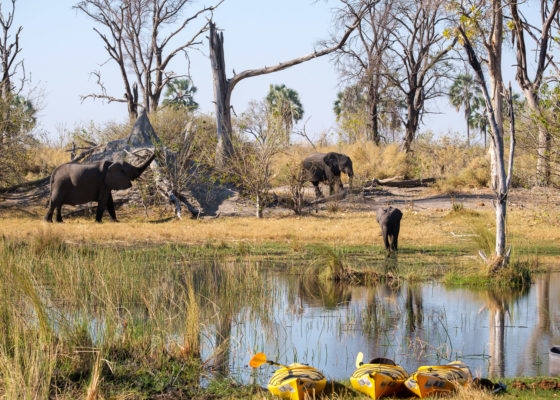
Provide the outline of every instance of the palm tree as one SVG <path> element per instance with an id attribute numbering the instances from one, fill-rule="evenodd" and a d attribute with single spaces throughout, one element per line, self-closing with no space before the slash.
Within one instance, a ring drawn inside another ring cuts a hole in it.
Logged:
<path id="1" fill-rule="evenodd" d="M 483 96 L 475 96 L 472 103 L 472 108 L 470 116 L 468 122 L 469 127 L 478 129 L 484 138 L 484 147 L 486 150 L 487 144 L 487 131 L 489 123 L 486 110 L 486 106 L 485 101 Z"/>
<path id="2" fill-rule="evenodd" d="M 170 106 L 176 108 L 185 108 L 190 111 L 196 110 L 199 106 L 193 97 L 197 90 L 190 79 L 187 78 L 183 79 L 175 79 L 168 83 L 165 94 L 165 98 L 163 102 L 163 106 Z"/>
<path id="3" fill-rule="evenodd" d="M 285 84 L 279 85 L 271 85 L 266 100 L 273 117 L 281 124 L 285 132 L 287 141 L 289 141 L 289 134 L 295 122 L 297 122 L 303 118 L 304 111 L 297 92 L 294 90 L 286 87 Z"/>
<path id="4" fill-rule="evenodd" d="M 451 103 L 456 109 L 458 111 L 462 108 L 464 108 L 464 114 L 467 125 L 467 146 L 470 146 L 470 126 L 469 122 L 471 118 L 471 114 L 473 110 L 474 103 L 476 98 L 481 95 L 481 90 L 472 75 L 467 74 L 463 74 L 456 77 L 450 88 L 449 97 Z"/>
<path id="5" fill-rule="evenodd" d="M 333 106 L 333 111 L 336 113 L 337 121 L 341 118 L 343 118 L 345 114 L 353 114 L 366 109 L 366 99 L 362 88 L 358 85 L 354 85 L 346 88 L 341 92 L 339 92 Z"/>
<path id="6" fill-rule="evenodd" d="M 476 95 L 471 104 L 471 113 L 468 122 L 468 127 L 478 129 L 484 137 L 484 147 L 486 150 L 487 144 L 487 131 L 489 123 L 486 111 L 486 104 L 483 95 Z M 515 113 L 517 115 L 524 106 L 524 101 L 518 93 L 513 93 L 512 99 Z M 503 107 L 507 109 L 507 106 Z"/>

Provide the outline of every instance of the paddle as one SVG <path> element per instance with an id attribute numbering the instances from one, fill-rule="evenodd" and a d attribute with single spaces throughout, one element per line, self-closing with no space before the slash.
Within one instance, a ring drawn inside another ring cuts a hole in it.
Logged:
<path id="1" fill-rule="evenodd" d="M 356 368 L 359 368 L 362 364 L 363 366 L 363 358 L 364 356 L 362 352 L 360 352 L 357 354 L 356 361 Z"/>
<path id="2" fill-rule="evenodd" d="M 287 366 L 280 364 L 276 362 L 272 361 L 266 359 L 266 355 L 263 353 L 258 353 L 250 360 L 249 364 L 251 367 L 256 368 L 260 366 L 264 363 L 269 363 L 267 364 L 279 366 L 284 368 L 288 368 Z"/>

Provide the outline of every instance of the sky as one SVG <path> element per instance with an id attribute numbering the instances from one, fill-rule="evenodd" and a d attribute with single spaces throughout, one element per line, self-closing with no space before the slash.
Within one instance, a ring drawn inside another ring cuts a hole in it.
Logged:
<path id="1" fill-rule="evenodd" d="M 94 23 L 71 7 L 77 2 L 70 0 L 41 1 L 18 0 L 16 7 L 16 24 L 23 26 L 21 45 L 26 72 L 31 75 L 33 86 L 43 93 L 38 118 L 39 128 L 54 140 L 64 131 L 88 125 L 90 121 L 100 124 L 110 121 L 123 122 L 127 117 L 126 103 L 109 103 L 99 100 L 81 100 L 80 95 L 98 92 L 95 80 L 90 73 L 100 69 L 109 94 L 119 97 L 125 92 L 115 63 L 109 60 L 101 40 L 93 30 Z M 308 53 L 319 47 L 318 42 L 329 38 L 332 32 L 332 7 L 336 2 L 303 0 L 226 0 L 215 12 L 213 20 L 224 33 L 225 58 L 228 77 L 244 70 L 273 65 Z M 249 101 L 263 99 L 268 92 L 270 84 L 284 84 L 298 92 L 305 111 L 303 120 L 312 137 L 317 138 L 324 132 L 333 132 L 336 125 L 333 104 L 341 87 L 340 78 L 328 55 L 280 72 L 242 80 L 233 91 L 232 100 L 233 109 L 238 115 L 245 110 Z M 212 78 L 208 53 L 208 41 L 206 33 L 199 51 L 190 51 L 190 73 L 197 90 L 195 100 L 199 103 L 201 112 L 214 112 Z M 452 131 L 465 132 L 465 125 L 462 114 L 449 106 L 446 98 L 428 105 L 429 109 L 437 113 L 426 117 L 420 131 L 431 130 L 437 133 Z M 177 74 L 189 72 L 189 63 L 181 56 L 177 56 L 171 68 Z M 185 13 L 190 13 L 207 2 L 196 1 L 194 6 Z"/>

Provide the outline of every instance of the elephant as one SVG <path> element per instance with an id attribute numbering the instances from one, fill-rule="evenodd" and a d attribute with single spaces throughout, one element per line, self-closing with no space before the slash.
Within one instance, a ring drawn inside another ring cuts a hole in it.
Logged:
<path id="1" fill-rule="evenodd" d="M 337 192 L 343 188 L 340 176 L 341 172 L 347 173 L 349 180 L 349 185 L 351 189 L 354 173 L 351 159 L 346 155 L 334 152 L 327 153 L 314 153 L 306 157 L 302 163 L 303 171 L 303 177 L 304 181 L 310 181 L 314 185 L 316 197 L 319 198 L 324 197 L 319 188 L 319 182 L 328 182 L 330 191 L 329 194 L 332 195 L 335 187 Z"/>
<path id="2" fill-rule="evenodd" d="M 398 238 L 400 227 L 400 222 L 403 214 L 399 209 L 391 206 L 379 208 L 376 213 L 376 219 L 380 226 L 381 227 L 382 235 L 386 251 L 389 253 L 392 251 L 398 251 Z"/>
<path id="3" fill-rule="evenodd" d="M 114 162 L 103 160 L 86 164 L 71 162 L 60 165 L 53 172 L 50 179 L 50 189 L 49 208 L 44 220 L 52 223 L 53 211 L 57 209 L 56 222 L 62 222 L 61 210 L 63 204 L 77 205 L 97 201 L 96 221 L 101 223 L 104 210 L 106 207 L 112 220 L 117 222 L 111 190 L 122 190 L 132 187 L 131 182 L 140 176 L 155 158 L 155 152 L 143 163 L 137 167 L 125 162 Z"/>

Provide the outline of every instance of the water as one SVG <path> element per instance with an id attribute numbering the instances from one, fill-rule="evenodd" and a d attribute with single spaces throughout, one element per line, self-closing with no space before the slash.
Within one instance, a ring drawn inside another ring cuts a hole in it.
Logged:
<path id="1" fill-rule="evenodd" d="M 365 360 L 381 356 L 392 358 L 410 372 L 422 365 L 444 364 L 456 360 L 463 360 L 477 376 L 489 377 L 549 375 L 548 350 L 553 344 L 560 344 L 560 273 L 550 273 L 538 276 L 531 287 L 523 291 L 506 290 L 502 291 L 466 288 L 449 288 L 437 283 L 363 286 L 352 286 L 323 281 L 312 275 L 293 275 L 278 272 L 261 274 L 262 299 L 240 304 L 229 311 L 230 315 L 218 317 L 219 323 L 210 320 L 203 334 L 203 356 L 215 364 L 218 370 L 231 375 L 243 383 L 254 382 L 264 385 L 275 367 L 265 366 L 254 372 L 247 364 L 254 353 L 263 351 L 270 359 L 283 363 L 300 362 L 307 363 L 321 370 L 329 379 L 348 379 L 355 368 L 355 358 L 358 352 L 364 352 Z M 222 352 L 216 357 L 212 357 L 217 342 L 221 343 Z"/>

